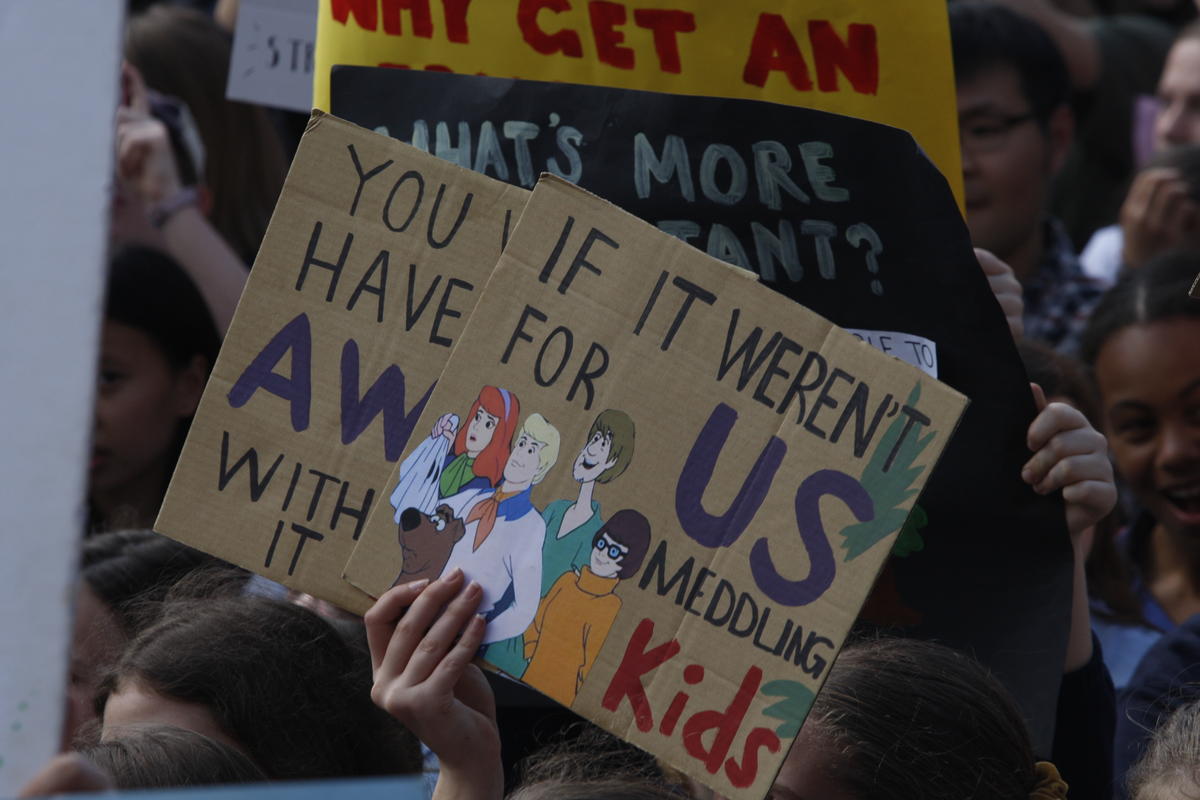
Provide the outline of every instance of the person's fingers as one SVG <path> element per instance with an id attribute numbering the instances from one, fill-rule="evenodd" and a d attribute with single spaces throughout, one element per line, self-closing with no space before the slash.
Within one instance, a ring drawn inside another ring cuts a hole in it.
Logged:
<path id="1" fill-rule="evenodd" d="M 1011 293 L 995 292 L 998 301 L 1007 319 L 1023 313 L 1023 302 L 1019 296 Z"/>
<path id="2" fill-rule="evenodd" d="M 1046 408 L 1048 404 L 1044 391 L 1040 385 L 1034 382 L 1030 382 L 1030 387 L 1037 410 L 1041 414 Z M 1030 450 L 1038 449 L 1031 445 Z"/>
<path id="3" fill-rule="evenodd" d="M 120 138 L 117 156 L 117 162 L 118 174 L 122 177 L 128 179 L 136 178 L 142 170 L 150 151 L 150 144 L 135 131 L 131 131 Z"/>
<path id="4" fill-rule="evenodd" d="M 73 793 L 110 791 L 116 788 L 114 780 L 81 754 L 72 752 L 55 756 L 26 783 L 19 792 L 18 797 L 27 798 Z"/>
<path id="5" fill-rule="evenodd" d="M 482 588 L 477 582 L 471 582 L 453 599 L 424 635 L 409 659 L 405 672 L 407 682 L 411 685 L 426 681 L 455 646 L 455 642 L 470 624 L 482 598 Z M 448 694 L 457 679 L 445 684 L 443 688 Z M 458 664 L 459 674 L 466 664 Z"/>
<path id="6" fill-rule="evenodd" d="M 462 569 L 456 568 L 451 572 L 430 583 L 421 593 L 397 623 L 388 643 L 376 676 L 376 680 L 389 680 L 403 674 L 414 652 L 430 628 L 448 603 L 459 593 L 463 580 Z"/>
<path id="7" fill-rule="evenodd" d="M 1090 480 L 1071 484 L 1063 488 L 1063 497 L 1067 504 L 1068 525 L 1072 533 L 1081 532 L 1093 525 L 1113 510 L 1117 501 L 1117 493 L 1115 485 L 1111 480 Z"/>
<path id="8" fill-rule="evenodd" d="M 1155 202 L 1155 197 L 1161 190 L 1163 186 L 1179 179 L 1180 175 L 1175 169 L 1159 167 L 1144 170 L 1135 177 L 1121 211 L 1122 219 L 1126 218 L 1135 223 L 1148 217 L 1148 212 Z"/>
<path id="9" fill-rule="evenodd" d="M 486 628 L 486 621 L 481 615 L 473 614 L 462 629 L 457 642 L 438 662 L 429 676 L 427 685 L 434 694 L 452 693 L 459 684 L 482 644 Z"/>
<path id="10" fill-rule="evenodd" d="M 366 613 L 363 620 L 371 656 L 373 673 L 378 671 L 396 625 L 406 610 L 429 583 L 428 578 L 395 586 L 384 593 Z"/>
<path id="11" fill-rule="evenodd" d="M 1012 270 L 1005 262 L 988 250 L 977 247 L 973 248 L 977 259 L 985 274 L 990 277 L 999 275 L 1012 274 Z"/>
<path id="12" fill-rule="evenodd" d="M 1172 180 L 1163 182 L 1157 185 L 1150 199 L 1146 212 L 1146 226 L 1149 232 L 1159 237 L 1166 235 L 1172 231 L 1171 225 L 1181 206 L 1186 200 L 1186 186 L 1180 181 Z"/>
<path id="13" fill-rule="evenodd" d="M 1034 490 L 1041 494 L 1047 494 L 1074 484 L 1093 480 L 1102 481 L 1112 481 L 1111 467 L 1106 457 L 1093 452 L 1066 456 L 1055 461 L 1034 484 Z"/>
<path id="14" fill-rule="evenodd" d="M 468 707 L 481 714 L 495 724 L 497 715 L 494 694 L 482 670 L 473 663 L 467 665 L 453 691 L 455 698 Z M 486 623 L 481 626 L 479 635 L 480 647 L 486 628 Z"/>
<path id="15" fill-rule="evenodd" d="M 125 105 L 134 110 L 146 114 L 150 114 L 149 94 L 144 80 L 139 70 L 126 60 L 122 65 L 122 77 L 123 93 L 127 101 Z"/>
<path id="16" fill-rule="evenodd" d="M 1163 222 L 1163 247 L 1172 247 L 1182 242 L 1189 231 L 1192 230 L 1197 209 L 1196 203 L 1189 197 L 1186 187 L 1180 186 L 1174 202 L 1167 212 Z"/>
<path id="17" fill-rule="evenodd" d="M 1059 432 L 1037 449 L 1034 454 L 1022 468 L 1022 479 L 1036 487 L 1043 483 L 1058 463 L 1075 456 L 1089 456 L 1104 464 L 1108 464 L 1105 453 L 1106 441 L 1103 436 L 1088 426 Z"/>

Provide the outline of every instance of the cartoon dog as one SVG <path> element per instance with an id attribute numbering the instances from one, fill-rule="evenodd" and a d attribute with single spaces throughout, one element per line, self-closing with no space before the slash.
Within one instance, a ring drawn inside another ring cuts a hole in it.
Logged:
<path id="1" fill-rule="evenodd" d="M 453 510 L 447 504 L 440 504 L 431 515 L 426 516 L 415 508 L 407 508 L 401 513 L 398 537 L 403 556 L 403 568 L 393 586 L 425 578 L 432 580 L 437 578 L 445 567 L 454 546 L 464 535 L 465 525 L 462 519 L 455 517 Z"/>

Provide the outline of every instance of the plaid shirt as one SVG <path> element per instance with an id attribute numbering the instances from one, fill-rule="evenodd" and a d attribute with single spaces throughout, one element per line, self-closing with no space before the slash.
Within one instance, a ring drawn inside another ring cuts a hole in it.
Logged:
<path id="1" fill-rule="evenodd" d="M 1046 222 L 1046 246 L 1036 272 L 1024 285 L 1024 334 L 1026 338 L 1043 342 L 1063 353 L 1077 355 L 1081 334 L 1095 305 L 1104 291 L 1102 284 L 1085 274 L 1065 230 L 1057 219 Z"/>

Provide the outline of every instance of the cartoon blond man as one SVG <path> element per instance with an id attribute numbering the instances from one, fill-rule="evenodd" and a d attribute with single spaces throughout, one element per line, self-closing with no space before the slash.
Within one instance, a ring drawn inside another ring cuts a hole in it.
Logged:
<path id="1" fill-rule="evenodd" d="M 497 488 L 467 490 L 444 501 L 465 523 L 464 534 L 451 551 L 445 570 L 461 567 L 467 578 L 478 582 L 484 590 L 480 610 L 488 622 L 484 645 L 520 636 L 532 621 L 540 597 L 541 575 L 541 551 L 546 525 L 531 500 L 531 488 L 541 481 L 557 459 L 560 439 L 558 431 L 539 413 L 529 415 L 518 434 L 504 468 L 500 484 Z"/>

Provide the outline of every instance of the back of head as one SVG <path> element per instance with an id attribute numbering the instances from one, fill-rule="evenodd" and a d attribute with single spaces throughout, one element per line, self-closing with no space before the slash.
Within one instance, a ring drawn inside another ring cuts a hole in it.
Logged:
<path id="1" fill-rule="evenodd" d="M 163 725 L 148 725 L 121 729 L 117 735 L 95 744 L 81 748 L 80 753 L 110 776 L 119 790 L 264 782 L 268 778 L 246 754 L 234 747 L 194 731 Z"/>
<path id="2" fill-rule="evenodd" d="M 105 319 L 128 326 L 144 333 L 160 348 L 173 368 L 182 370 L 196 356 L 203 356 L 210 371 L 220 346 L 220 338 L 210 312 L 199 290 L 178 264 L 169 256 L 157 250 L 141 246 L 126 246 L 118 249 L 111 258 L 106 298 Z"/>
<path id="3" fill-rule="evenodd" d="M 261 107 L 225 100 L 231 49 L 231 37 L 206 13 L 176 5 L 156 3 L 130 18 L 126 33 L 125 56 L 142 74 L 149 87 L 182 101 L 192 114 L 204 144 L 205 156 L 204 179 L 213 196 L 211 222 L 247 264 L 254 258 L 288 169 L 281 141 Z"/>
<path id="4" fill-rule="evenodd" d="M 352 646 L 324 620 L 299 606 L 258 597 L 245 597 L 167 602 L 156 621 L 130 644 L 98 700 L 102 707 L 108 695 L 131 683 L 176 700 L 207 707 L 219 728 L 242 747 L 272 780 L 410 773 L 420 771 L 420 751 L 414 737 L 370 700 L 371 667 L 360 649 Z"/>
<path id="5" fill-rule="evenodd" d="M 233 590 L 244 581 L 245 575 L 219 559 L 148 530 L 121 530 L 94 535 L 84 542 L 81 560 L 81 577 L 96 595 L 114 614 L 127 635 L 135 635 L 153 615 L 158 604 L 185 578 L 195 579 L 201 573 L 220 572 L 226 577 L 220 584 Z"/>
<path id="6" fill-rule="evenodd" d="M 519 789 L 509 796 L 509 800 L 678 800 L 682 795 L 652 756 L 589 723 L 580 723 L 564 732 L 564 738 L 549 745 L 530 756 L 522 763 Z"/>
<path id="7" fill-rule="evenodd" d="M 1200 302 L 1189 296 L 1189 291 L 1200 272 L 1200 255 L 1192 253 L 1173 253 L 1155 259 L 1140 269 L 1127 271 L 1115 285 L 1104 294 L 1093 311 L 1081 340 L 1080 351 L 1082 359 L 1089 366 L 1094 365 L 1104 344 L 1118 331 L 1132 325 L 1145 324 L 1179 318 L 1200 318 Z"/>
<path id="8" fill-rule="evenodd" d="M 1127 777 L 1130 797 L 1134 800 L 1175 800 L 1200 797 L 1200 700 L 1177 709 L 1155 732 L 1143 757 L 1130 771 Z"/>
<path id="9" fill-rule="evenodd" d="M 1026 798 L 1037 780 L 1029 736 L 1021 716 L 1005 689 L 970 657 L 942 645 L 908 639 L 873 639 L 846 646 L 838 657 L 812 707 L 801 735 L 813 735 L 825 746 L 829 775 L 853 797 L 898 800 L 1014 800 Z"/>
<path id="10" fill-rule="evenodd" d="M 1069 76 L 1061 53 L 1049 35 L 1035 22 L 1005 7 L 989 2 L 952 2 L 948 6 L 953 60 L 956 81 L 960 86 L 991 70 L 1008 67 L 1017 73 L 1021 90 L 1039 124 L 1045 128 L 1055 110 L 1069 102 L 1070 96 Z"/>

